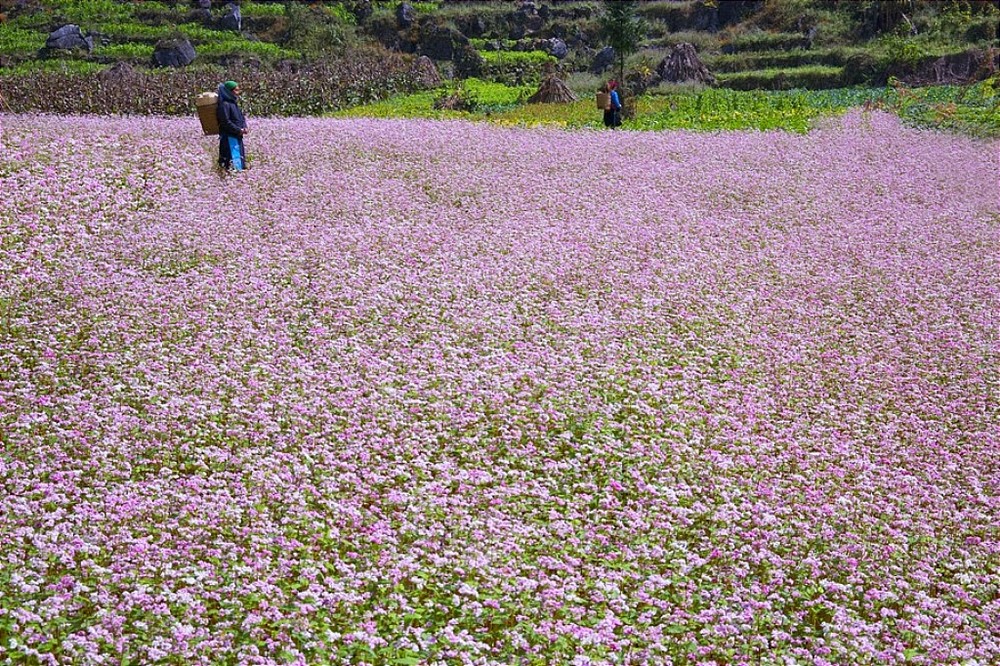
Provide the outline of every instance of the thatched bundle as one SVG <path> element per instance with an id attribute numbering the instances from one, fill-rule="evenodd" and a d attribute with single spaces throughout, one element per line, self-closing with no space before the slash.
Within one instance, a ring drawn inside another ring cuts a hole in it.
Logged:
<path id="1" fill-rule="evenodd" d="M 577 97 L 557 75 L 548 75 L 542 82 L 537 92 L 527 99 L 528 103 L 566 103 L 576 101 Z"/>
<path id="2" fill-rule="evenodd" d="M 695 47 L 688 43 L 682 43 L 675 46 L 670 55 L 661 62 L 657 69 L 663 81 L 678 83 L 688 81 L 693 81 L 710 85 L 715 84 L 715 78 L 699 58 Z"/>

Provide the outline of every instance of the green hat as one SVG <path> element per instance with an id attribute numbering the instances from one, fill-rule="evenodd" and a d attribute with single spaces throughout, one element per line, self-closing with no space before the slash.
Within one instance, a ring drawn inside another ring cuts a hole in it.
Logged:
<path id="1" fill-rule="evenodd" d="M 224 83 L 224 87 L 228 90 L 232 91 L 234 89 L 238 87 L 238 83 L 234 81 L 230 80 Z"/>

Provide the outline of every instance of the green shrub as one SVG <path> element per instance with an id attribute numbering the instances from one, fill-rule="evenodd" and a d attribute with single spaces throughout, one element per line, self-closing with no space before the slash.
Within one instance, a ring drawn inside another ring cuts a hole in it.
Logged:
<path id="1" fill-rule="evenodd" d="M 297 51 L 309 59 L 321 58 L 330 53 L 341 51 L 351 45 L 355 41 L 354 26 L 355 17 L 340 4 L 333 7 L 307 5 L 293 2 L 285 3 L 285 15 L 288 26 L 288 38 L 285 47 Z"/>
<path id="2" fill-rule="evenodd" d="M 884 85 L 887 78 L 884 63 L 869 52 L 859 52 L 849 57 L 845 63 L 842 72 L 842 80 L 844 84 L 849 86 L 860 85 Z"/>
<path id="3" fill-rule="evenodd" d="M 483 77 L 511 86 L 518 86 L 539 81 L 543 71 L 547 66 L 551 66 L 558 62 L 556 58 L 542 51 L 478 51 L 483 60 Z"/>
<path id="4" fill-rule="evenodd" d="M 990 42 L 996 37 L 1000 21 L 997 16 L 984 16 L 970 22 L 965 30 L 964 37 L 969 43 L 975 43 Z"/>

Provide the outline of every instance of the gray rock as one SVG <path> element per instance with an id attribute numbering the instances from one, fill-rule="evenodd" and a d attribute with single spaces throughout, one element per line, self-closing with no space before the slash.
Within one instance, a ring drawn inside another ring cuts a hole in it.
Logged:
<path id="1" fill-rule="evenodd" d="M 158 42 L 154 50 L 153 57 L 154 62 L 157 66 L 166 67 L 183 67 L 193 62 L 196 57 L 196 51 L 188 39 L 168 39 Z"/>
<path id="2" fill-rule="evenodd" d="M 89 36 L 85 36 L 77 25 L 71 24 L 67 24 L 52 32 L 48 37 L 45 44 L 45 49 L 51 50 L 60 49 L 85 49 L 89 54 L 93 49 L 93 39 Z"/>
<path id="3" fill-rule="evenodd" d="M 546 52 L 559 59 L 563 59 L 567 57 L 569 50 L 567 45 L 563 40 L 556 38 L 552 38 L 547 41 L 545 49 Z"/>
<path id="4" fill-rule="evenodd" d="M 454 67 L 454 74 L 461 78 L 478 77 L 482 76 L 484 65 L 483 57 L 468 43 L 456 45 L 453 57 Z"/>
<path id="5" fill-rule="evenodd" d="M 417 21 L 417 13 L 414 7 L 410 4 L 406 2 L 401 2 L 396 9 L 396 17 L 398 28 L 405 29 L 410 27 Z"/>
<path id="6" fill-rule="evenodd" d="M 433 61 L 426 56 L 419 56 L 410 68 L 410 74 L 416 84 L 423 88 L 430 89 L 436 87 L 441 84 L 442 79 Z"/>
<path id="7" fill-rule="evenodd" d="M 220 18 L 218 22 L 218 28 L 222 30 L 238 32 L 242 31 L 242 18 L 239 6 L 233 3 L 226 4 L 225 12 Z"/>
<path id="8" fill-rule="evenodd" d="M 358 2 L 354 3 L 352 10 L 358 22 L 361 23 L 368 21 L 372 17 L 374 10 L 371 4 L 370 0 L 361 0 Z"/>
<path id="9" fill-rule="evenodd" d="M 591 72 L 598 74 L 602 73 L 611 66 L 615 59 L 615 52 L 613 47 L 609 46 L 604 46 L 594 57 L 591 66 Z"/>
<path id="10" fill-rule="evenodd" d="M 468 39 L 455 29 L 439 25 L 422 25 L 419 38 L 418 51 L 421 55 L 425 55 L 435 60 L 451 60 L 458 48 L 468 44 Z"/>

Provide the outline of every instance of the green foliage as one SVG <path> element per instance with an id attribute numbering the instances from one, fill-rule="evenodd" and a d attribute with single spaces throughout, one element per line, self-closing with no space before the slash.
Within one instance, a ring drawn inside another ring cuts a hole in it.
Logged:
<path id="1" fill-rule="evenodd" d="M 481 51 L 496 51 L 498 50 L 506 52 L 512 51 L 517 45 L 517 41 L 510 39 L 498 39 L 476 38 L 469 38 L 469 44 L 475 49 Z"/>
<path id="2" fill-rule="evenodd" d="M 431 14 L 437 12 L 441 7 L 441 3 L 433 1 L 417 1 L 408 3 L 419 13 Z M 400 0 L 373 0 L 371 3 L 375 10 L 395 11 L 395 8 L 400 4 Z"/>
<path id="3" fill-rule="evenodd" d="M 918 65 L 929 53 L 918 40 L 896 34 L 886 36 L 880 40 L 880 51 L 884 54 L 885 66 L 893 66 L 898 69 L 910 70 Z"/>
<path id="4" fill-rule="evenodd" d="M 36 31 L 11 27 L 0 24 L 0 54 L 7 55 L 14 55 L 35 53 L 45 45 L 46 35 Z"/>
<path id="5" fill-rule="evenodd" d="M 103 46 L 99 46 L 94 49 L 94 55 L 119 59 L 144 60 L 149 60 L 152 56 L 154 50 L 153 46 L 146 44 L 128 43 Z"/>
<path id="6" fill-rule="evenodd" d="M 129 20 L 116 22 L 98 23 L 94 28 L 96 32 L 117 42 L 147 42 L 151 43 L 168 36 L 177 30 L 170 26 L 154 26 L 141 23 L 137 21 Z"/>
<path id="7" fill-rule="evenodd" d="M 557 62 L 556 58 L 542 51 L 480 51 L 479 54 L 483 60 L 484 78 L 488 78 L 504 84 L 516 86 L 538 82 L 546 66 L 553 65 Z"/>
<path id="8" fill-rule="evenodd" d="M 11 85 L 11 80 L 22 80 L 35 79 L 40 74 L 53 74 L 67 76 L 87 76 L 96 74 L 103 70 L 106 66 L 96 62 L 84 60 L 62 59 L 34 60 L 21 63 L 14 66 L 0 69 L 0 89 L 4 89 L 9 104 L 13 108 L 14 104 L 22 101 L 15 97 L 20 86 Z M 45 104 L 51 93 L 51 90 L 44 92 L 40 91 L 39 99 L 43 102 L 37 110 L 46 111 Z"/>
<path id="9" fill-rule="evenodd" d="M 686 2 L 668 1 L 643 2 L 638 8 L 639 15 L 650 21 L 654 21 L 664 24 L 672 32 L 686 28 L 690 24 L 691 17 L 699 4 L 694 0 Z"/>
<path id="10" fill-rule="evenodd" d="M 79 25 L 85 30 L 97 24 L 129 21 L 133 16 L 133 7 L 132 3 L 113 0 L 42 0 L 42 6 L 62 21 Z"/>
<path id="11" fill-rule="evenodd" d="M 251 2 L 244 2 L 241 6 L 241 14 L 245 17 L 257 18 L 258 17 L 282 17 L 286 13 L 283 4 L 275 3 Z"/>
<path id="12" fill-rule="evenodd" d="M 766 130 L 779 129 L 796 132 L 808 132 L 817 118 L 841 113 L 847 109 L 879 98 L 885 93 L 881 90 L 862 89 L 830 91 L 793 91 L 783 92 L 706 89 L 696 94 L 667 95 L 650 104 L 648 100 L 633 124 L 637 129 Z"/>
<path id="13" fill-rule="evenodd" d="M 556 58 L 543 51 L 483 51 L 479 54 L 488 65 L 497 65 L 503 63 L 516 65 L 541 66 L 547 63 L 553 63 L 558 62 Z"/>
<path id="14" fill-rule="evenodd" d="M 755 52 L 750 51 L 738 53 L 703 57 L 704 64 L 715 73 L 739 72 L 751 70 L 786 68 L 809 65 L 843 66 L 850 56 L 861 50 L 837 47 L 839 48 L 781 51 Z"/>
<path id="15" fill-rule="evenodd" d="M 810 66 L 781 69 L 770 69 L 718 74 L 717 81 L 720 86 L 740 90 L 788 90 L 803 88 L 816 90 L 836 88 L 843 86 L 843 67 L 812 65 Z"/>
<path id="16" fill-rule="evenodd" d="M 894 80 L 890 81 L 891 94 L 886 99 L 887 105 L 905 120 L 911 124 L 955 131 L 976 136 L 995 138 L 1000 136 L 1000 77 L 994 77 L 970 86 L 936 86 L 913 89 L 907 89 Z"/>
<path id="17" fill-rule="evenodd" d="M 342 51 L 354 41 L 354 17 L 341 5 L 331 6 L 311 5 L 295 2 L 286 2 L 284 6 L 288 27 L 288 37 L 286 47 L 299 52 L 305 57 L 311 59 Z"/>
<path id="18" fill-rule="evenodd" d="M 513 109 L 534 92 L 534 88 L 530 86 L 508 86 L 500 83 L 473 78 L 467 78 L 434 90 L 394 96 L 388 99 L 357 107 L 342 110 L 334 113 L 335 117 L 418 118 L 443 119 L 448 118 L 468 118 L 491 115 Z M 441 108 L 446 101 L 451 108 Z"/>
<path id="19" fill-rule="evenodd" d="M 241 56 L 254 57 L 273 60 L 298 58 L 300 54 L 296 51 L 280 47 L 272 43 L 239 39 L 220 41 L 203 44 L 197 47 L 197 52 L 200 57 Z"/>

